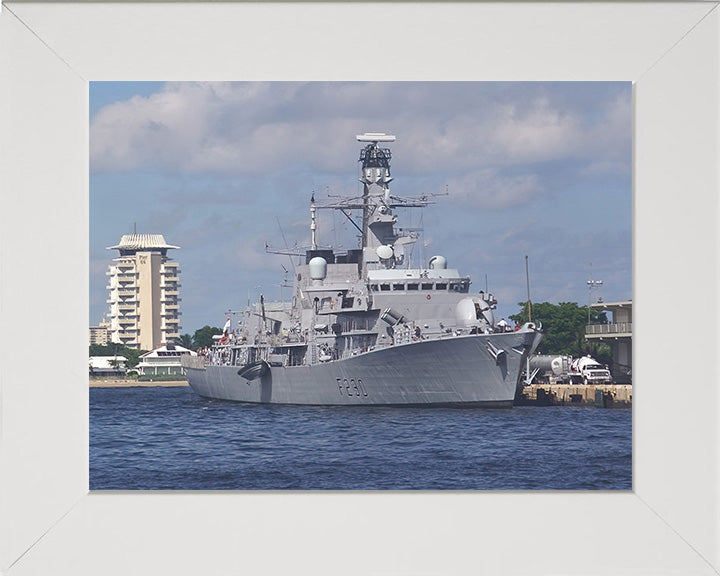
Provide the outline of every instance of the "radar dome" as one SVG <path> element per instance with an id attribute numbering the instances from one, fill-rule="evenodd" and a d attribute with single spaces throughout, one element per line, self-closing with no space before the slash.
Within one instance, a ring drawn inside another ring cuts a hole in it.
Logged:
<path id="1" fill-rule="evenodd" d="M 431 258 L 429 262 L 429 269 L 447 269 L 447 262 L 446 258 L 442 256 L 436 255 Z"/>
<path id="2" fill-rule="evenodd" d="M 308 263 L 310 272 L 310 276 L 312 280 L 321 280 L 325 279 L 327 272 L 327 261 L 323 258 L 318 256 L 312 258 Z"/>
<path id="3" fill-rule="evenodd" d="M 376 250 L 378 257 L 384 260 L 392 259 L 394 253 L 392 247 L 388 245 L 380 245 Z"/>

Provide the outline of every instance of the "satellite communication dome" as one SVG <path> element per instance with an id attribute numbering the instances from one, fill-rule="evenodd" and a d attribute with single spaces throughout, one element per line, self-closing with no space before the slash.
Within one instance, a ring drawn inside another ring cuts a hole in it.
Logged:
<path id="1" fill-rule="evenodd" d="M 388 245 L 380 245 L 376 250 L 378 257 L 384 260 L 387 260 L 393 257 L 394 252 L 392 247 Z"/>
<path id="2" fill-rule="evenodd" d="M 327 272 L 327 262 L 323 257 L 316 256 L 311 259 L 308 264 L 310 272 L 310 276 L 312 280 L 321 280 L 325 279 Z"/>
<path id="3" fill-rule="evenodd" d="M 429 264 L 429 269 L 447 269 L 447 261 L 445 257 L 438 255 L 431 257 Z"/>

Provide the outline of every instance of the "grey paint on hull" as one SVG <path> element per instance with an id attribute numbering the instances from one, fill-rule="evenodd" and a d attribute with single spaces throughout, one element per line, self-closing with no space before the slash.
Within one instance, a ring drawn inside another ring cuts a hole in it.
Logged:
<path id="1" fill-rule="evenodd" d="M 265 375 L 250 381 L 238 375 L 238 366 L 208 366 L 202 369 L 186 367 L 189 384 L 200 396 L 240 402 L 312 405 L 467 405 L 508 407 L 512 405 L 521 368 L 529 352 L 534 349 L 537 331 L 483 335 L 458 336 L 379 349 L 344 360 L 305 366 L 273 367 Z"/>

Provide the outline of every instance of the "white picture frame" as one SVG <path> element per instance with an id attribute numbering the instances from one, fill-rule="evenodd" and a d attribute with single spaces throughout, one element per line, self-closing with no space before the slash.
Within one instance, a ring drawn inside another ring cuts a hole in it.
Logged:
<path id="1" fill-rule="evenodd" d="M 716 371 L 718 303 L 718 153 L 720 50 L 720 13 L 717 2 L 612 3 L 223 3 L 57 3 L 5 2 L 0 15 L 0 184 L 3 193 L 0 220 L 0 404 L 2 412 L 0 487 L 0 573 L 15 576 L 46 574 L 284 574 L 431 575 L 471 573 L 504 574 L 717 574 L 720 570 L 720 436 L 717 423 L 720 400 Z M 336 492 L 88 493 L 88 388 L 85 355 L 88 325 L 88 81 L 96 80 L 190 80 L 628 80 L 634 83 L 634 323 L 633 492 L 464 492 L 346 493 Z"/>

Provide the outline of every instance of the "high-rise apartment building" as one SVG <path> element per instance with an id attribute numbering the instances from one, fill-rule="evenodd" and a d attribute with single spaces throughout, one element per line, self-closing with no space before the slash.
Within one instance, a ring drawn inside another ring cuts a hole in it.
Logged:
<path id="1" fill-rule="evenodd" d="M 180 337 L 179 284 L 179 265 L 167 257 L 167 250 L 179 248 L 168 244 L 161 234 L 124 234 L 119 244 L 107 249 L 119 251 L 120 255 L 108 268 L 109 284 L 110 332 L 111 340 L 135 349 L 152 350 L 165 344 L 173 342 Z"/>
<path id="2" fill-rule="evenodd" d="M 89 344 L 107 345 L 109 341 L 110 327 L 110 323 L 103 318 L 103 319 L 98 326 L 89 326 Z"/>

